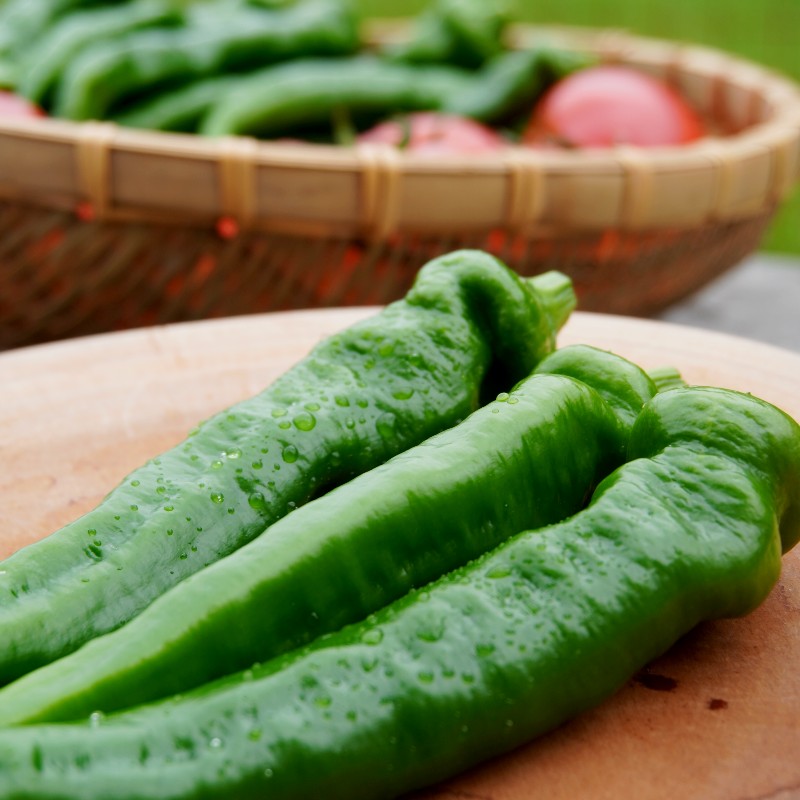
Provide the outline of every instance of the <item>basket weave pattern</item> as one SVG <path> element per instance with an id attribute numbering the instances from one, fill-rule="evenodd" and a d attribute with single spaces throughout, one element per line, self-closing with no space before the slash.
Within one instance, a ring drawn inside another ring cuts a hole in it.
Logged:
<path id="1" fill-rule="evenodd" d="M 177 321 L 295 308 L 386 303 L 404 294 L 422 262 L 456 247 L 480 247 L 491 251 L 525 275 L 556 268 L 574 277 L 581 309 L 639 315 L 652 314 L 699 288 L 755 249 L 776 208 L 800 177 L 800 90 L 781 77 L 718 53 L 603 32 L 559 31 L 562 45 L 595 52 L 606 61 L 624 61 L 669 79 L 703 111 L 719 135 L 683 148 L 643 151 L 631 148 L 550 154 L 515 148 L 500 156 L 432 161 L 374 146 L 354 149 L 261 143 L 245 138 L 215 140 L 123 130 L 108 124 L 8 120 L 0 124 L 0 345 L 11 347 L 84 334 Z M 520 27 L 516 37 L 522 45 L 540 34 Z"/>

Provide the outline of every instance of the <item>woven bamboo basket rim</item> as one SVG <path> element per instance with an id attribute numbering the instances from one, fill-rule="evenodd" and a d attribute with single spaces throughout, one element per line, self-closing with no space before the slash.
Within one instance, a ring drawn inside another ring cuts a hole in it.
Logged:
<path id="1" fill-rule="evenodd" d="M 508 34 L 512 46 L 521 47 L 544 41 L 596 55 L 601 61 L 628 64 L 667 79 L 710 120 L 715 134 L 681 147 L 643 149 L 625 146 L 606 150 L 541 151 L 514 145 L 498 154 L 431 158 L 376 145 L 348 147 L 265 142 L 246 137 L 212 138 L 126 129 L 107 122 L 76 123 L 55 119 L 0 119 L 0 199 L 77 211 L 94 219 L 204 226 L 229 218 L 238 229 L 316 236 L 358 235 L 380 240 L 396 233 L 453 233 L 500 228 L 524 235 L 576 231 L 677 229 L 747 218 L 780 204 L 800 178 L 800 88 L 791 80 L 753 63 L 710 48 L 634 36 L 621 31 L 517 25 Z M 402 23 L 372 23 L 368 36 L 384 40 L 403 34 Z"/>

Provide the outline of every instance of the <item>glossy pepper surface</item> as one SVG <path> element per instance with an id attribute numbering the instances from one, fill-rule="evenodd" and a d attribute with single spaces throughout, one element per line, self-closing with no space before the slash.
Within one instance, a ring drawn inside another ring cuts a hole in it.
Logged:
<path id="1" fill-rule="evenodd" d="M 556 525 L 520 533 L 473 562 L 408 595 L 362 621 L 245 672 L 174 699 L 83 724 L 25 726 L 0 730 L 0 796 L 12 800 L 76 797 L 112 800 L 127 798 L 389 798 L 436 781 L 517 746 L 598 703 L 700 621 L 747 613 L 762 601 L 778 577 L 781 555 L 800 538 L 800 427 L 775 408 L 752 397 L 722 390 L 682 387 L 656 395 L 636 418 L 625 464 L 601 483 L 587 509 Z"/>
<path id="2" fill-rule="evenodd" d="M 0 726 L 42 720 L 77 719 L 98 710 L 106 712 L 174 694 L 273 657 L 361 619 L 407 593 L 474 559 L 519 531 L 556 522 L 579 511 L 599 481 L 623 461 L 631 426 L 642 405 L 655 394 L 655 386 L 640 368 L 610 353 L 575 345 L 550 355 L 507 397 L 478 410 L 464 421 L 286 516 L 251 544 L 179 584 L 122 628 L 0 690 Z"/>
<path id="3" fill-rule="evenodd" d="M 422 269 L 406 298 L 385 308 L 380 314 L 328 339 L 263 392 L 206 421 L 183 442 L 131 474 L 96 509 L 47 538 L 16 553 L 0 564 L 5 590 L 0 597 L 0 681 L 8 681 L 77 648 L 87 640 L 121 626 L 170 587 L 251 540 L 285 513 L 462 419 L 478 406 L 483 391 L 492 394 L 524 377 L 554 347 L 555 333 L 576 302 L 568 278 L 553 273 L 525 281 L 492 257 L 478 251 L 459 251 L 432 261 Z"/>

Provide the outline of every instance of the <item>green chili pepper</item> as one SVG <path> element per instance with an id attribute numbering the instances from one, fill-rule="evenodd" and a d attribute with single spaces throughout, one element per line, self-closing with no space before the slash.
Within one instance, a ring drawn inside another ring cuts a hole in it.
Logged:
<path id="1" fill-rule="evenodd" d="M 90 642 L 78 651 L 32 673 L 0 691 L 0 726 L 42 720 L 75 719 L 97 710 L 107 712 L 180 692 L 301 646 L 320 635 L 356 621 L 489 550 L 518 531 L 555 522 L 578 512 L 600 479 L 623 462 L 631 426 L 643 404 L 655 394 L 655 386 L 639 368 L 615 355 L 576 345 L 546 357 L 533 376 L 521 383 L 505 403 L 482 408 L 456 427 L 443 432 L 283 518 L 256 540 L 173 588 L 121 629 Z"/>
<path id="2" fill-rule="evenodd" d="M 174 30 L 147 30 L 131 34 L 123 39 L 95 45 L 76 58 L 66 70 L 58 87 L 55 114 L 73 119 L 103 118 L 140 96 L 229 72 L 242 72 L 271 63 L 303 56 L 338 56 L 354 52 L 359 46 L 357 19 L 348 5 L 340 0 L 307 0 L 297 5 L 273 10 L 220 3 L 204 9 L 201 2 L 193 16 L 193 24 Z"/>
<path id="3" fill-rule="evenodd" d="M 568 278 L 553 272 L 527 282 L 486 253 L 464 250 L 438 258 L 424 267 L 405 299 L 391 305 L 375 317 L 325 341 L 265 391 L 208 420 L 179 445 L 134 472 L 94 510 L 44 540 L 21 550 L 2 563 L 0 681 L 6 682 L 71 651 L 93 637 L 119 627 L 174 584 L 248 542 L 288 511 L 466 417 L 478 404 L 481 393 L 512 385 L 554 348 L 555 333 L 576 302 Z"/>
<path id="4" fill-rule="evenodd" d="M 20 59 L 35 40 L 39 36 L 63 16 L 77 9 L 88 8 L 104 4 L 101 0 L 5 0 L 0 6 L 0 80 L 5 88 L 15 88 L 20 77 L 25 78 L 25 71 L 20 68 Z M 122 2 L 109 2 L 108 5 L 120 5 Z"/>
<path id="5" fill-rule="evenodd" d="M 436 66 L 422 67 L 387 62 L 373 56 L 358 56 L 345 59 L 306 59 L 267 68 L 243 79 L 240 85 L 213 104 L 200 126 L 200 132 L 208 135 L 257 134 L 265 137 L 282 135 L 299 128 L 329 122 L 336 109 L 347 108 L 351 113 L 380 117 L 399 111 L 434 109 L 441 106 L 445 97 L 464 90 L 470 79 L 470 74 L 453 68 Z"/>
<path id="6" fill-rule="evenodd" d="M 777 409 L 750 396 L 709 388 L 679 388 L 655 396 L 636 419 L 629 448 L 630 461 L 602 482 L 587 509 L 552 527 L 522 532 L 468 565 L 408 595 L 364 620 L 252 669 L 171 700 L 83 723 L 25 726 L 0 730 L 0 795 L 8 800 L 163 798 L 334 798 L 383 800 L 442 779 L 530 740 L 608 697 L 642 667 L 702 620 L 745 614 L 762 601 L 778 577 L 781 555 L 800 539 L 800 427 Z"/>
<path id="7" fill-rule="evenodd" d="M 39 38 L 21 62 L 19 92 L 29 99 L 45 107 L 49 108 L 56 85 L 72 59 L 78 56 L 85 48 L 107 39 L 112 40 L 136 30 L 179 25 L 184 21 L 184 15 L 180 10 L 161 0 L 144 0 L 119 7 L 103 7 L 70 14 Z"/>
<path id="8" fill-rule="evenodd" d="M 494 2 L 488 3 L 484 0 L 439 0 L 422 12 L 413 23 L 409 41 L 394 43 L 383 48 L 382 52 L 390 58 L 416 63 L 431 63 L 450 64 L 475 69 L 502 52 L 504 31 L 510 19 L 510 5 L 506 2 Z"/>
<path id="9" fill-rule="evenodd" d="M 236 75 L 224 75 L 218 77 L 196 82 L 176 90 L 156 95 L 113 116 L 115 122 L 126 127 L 175 132 L 195 132 L 204 116 L 212 106 L 237 88 L 242 84 L 243 77 Z"/>
<path id="10" fill-rule="evenodd" d="M 586 62 L 579 57 L 545 50 L 527 50 L 504 54 L 475 74 L 451 67 L 417 65 L 388 62 L 370 55 L 343 59 L 307 59 L 266 68 L 246 77 L 231 92 L 215 94 L 213 86 L 192 96 L 192 103 L 201 98 L 209 103 L 209 110 L 199 129 L 207 135 L 253 134 L 267 137 L 287 134 L 296 129 L 329 122 L 335 110 L 343 108 L 356 115 L 385 116 L 393 113 L 420 110 L 438 110 L 470 116 L 485 122 L 503 121 L 515 112 L 529 109 L 539 94 L 560 75 Z M 165 116 L 156 107 L 153 111 L 146 108 L 139 113 L 139 121 L 158 123 Z"/>

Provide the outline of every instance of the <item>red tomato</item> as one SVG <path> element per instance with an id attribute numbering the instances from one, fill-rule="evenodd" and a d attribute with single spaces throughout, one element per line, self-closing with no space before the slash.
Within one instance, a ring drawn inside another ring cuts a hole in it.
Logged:
<path id="1" fill-rule="evenodd" d="M 7 91 L 0 91 L 0 117 L 8 116 L 25 117 L 40 117 L 45 115 L 42 109 L 20 96 Z"/>
<path id="2" fill-rule="evenodd" d="M 628 144 L 641 146 L 680 145 L 701 137 L 704 133 L 702 121 L 692 107 L 673 89 L 649 75 L 627 67 L 610 65 L 587 68 L 562 79 L 546 93 L 535 109 L 523 137 L 523 142 L 530 145 L 554 144 L 569 147 L 607 147 L 619 144 Z"/>
<path id="3" fill-rule="evenodd" d="M 380 123 L 371 129 L 359 135 L 358 141 L 388 144 L 418 153 L 437 155 L 451 153 L 459 153 L 463 154 L 493 152 L 508 146 L 504 138 L 491 129 L 468 118 L 434 112 L 418 112 L 398 120 L 391 120 Z"/>

